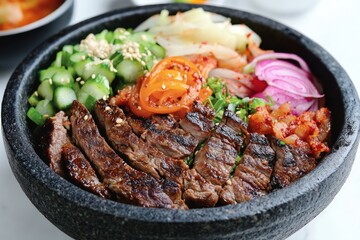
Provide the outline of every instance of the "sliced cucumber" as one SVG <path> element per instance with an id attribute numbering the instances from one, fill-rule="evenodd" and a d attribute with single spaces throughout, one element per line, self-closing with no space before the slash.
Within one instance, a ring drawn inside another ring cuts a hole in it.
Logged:
<path id="1" fill-rule="evenodd" d="M 106 77 L 110 83 L 115 79 L 116 73 L 112 71 L 111 70 L 111 62 L 109 61 L 104 61 L 99 63 L 91 62 L 87 63 L 85 66 L 82 76 L 84 79 L 88 79 L 94 75 L 92 74 L 98 75 L 96 74 L 100 74 Z"/>
<path id="2" fill-rule="evenodd" d="M 110 94 L 110 87 L 109 82 L 107 78 L 101 75 L 97 75 L 93 80 L 92 78 L 85 82 L 85 83 L 81 88 L 79 91 L 84 92 L 90 95 L 96 99 L 102 99 L 105 95 L 107 98 Z"/>
<path id="3" fill-rule="evenodd" d="M 75 92 L 72 88 L 64 87 L 59 87 L 55 89 L 54 96 L 54 102 L 58 109 L 63 110 L 65 110 L 69 108 L 74 100 L 76 100 L 76 96 Z"/>
<path id="4" fill-rule="evenodd" d="M 116 66 L 117 71 L 117 75 L 125 81 L 123 82 L 130 83 L 135 83 L 138 78 L 144 74 L 144 68 L 142 64 L 140 62 L 132 60 L 126 59 L 123 60 L 123 61 Z"/>
<path id="5" fill-rule="evenodd" d="M 39 97 L 38 92 L 35 91 L 29 98 L 28 101 L 31 106 L 36 106 L 40 100 Z"/>
<path id="6" fill-rule="evenodd" d="M 53 89 L 52 80 L 48 79 L 49 80 L 44 80 L 39 86 L 37 92 L 41 97 L 50 101 L 53 99 Z"/>
<path id="7" fill-rule="evenodd" d="M 110 56 L 110 60 L 112 61 L 113 66 L 117 66 L 121 61 L 123 61 L 124 58 L 121 52 L 117 51 L 115 53 Z"/>
<path id="8" fill-rule="evenodd" d="M 55 60 L 52 64 L 51 66 L 57 67 L 61 67 L 62 65 L 62 57 L 63 53 L 62 52 L 58 52 L 56 55 L 56 59 Z"/>
<path id="9" fill-rule="evenodd" d="M 85 92 L 80 90 L 77 94 L 77 97 L 79 101 L 83 104 L 91 111 L 93 108 L 97 100 L 97 99 L 92 96 L 89 94 Z"/>
<path id="10" fill-rule="evenodd" d="M 74 77 L 72 78 L 76 77 L 76 73 L 74 67 L 70 66 L 68 68 L 67 66 L 67 71 Z"/>
<path id="11" fill-rule="evenodd" d="M 37 104 L 35 109 L 42 115 L 49 117 L 53 116 L 55 114 L 55 110 L 53 105 L 52 102 L 46 99 L 39 101 L 39 103 Z"/>
<path id="12" fill-rule="evenodd" d="M 79 82 L 74 82 L 73 88 L 76 94 L 79 90 L 80 90 L 81 86 Z"/>
<path id="13" fill-rule="evenodd" d="M 150 45 L 149 49 L 151 52 L 151 53 L 155 55 L 155 57 L 162 59 L 165 58 L 166 54 L 166 53 L 165 49 L 162 46 L 155 44 L 151 46 Z"/>
<path id="14" fill-rule="evenodd" d="M 77 44 L 73 46 L 73 49 L 74 53 L 81 52 L 85 51 L 80 47 L 80 44 Z"/>
<path id="15" fill-rule="evenodd" d="M 154 35 L 154 34 L 147 32 L 136 32 L 131 35 L 130 35 L 128 39 L 135 42 L 141 43 L 146 45 L 146 43 L 151 43 L 155 44 Z"/>
<path id="16" fill-rule="evenodd" d="M 99 33 L 95 35 L 96 39 L 96 40 L 100 41 L 98 40 L 107 40 L 106 37 L 109 32 L 107 29 L 102 30 L 100 33 Z"/>
<path id="17" fill-rule="evenodd" d="M 74 80 L 71 73 L 65 69 L 61 69 L 56 72 L 55 73 L 52 78 L 52 81 L 55 87 L 65 86 L 68 87 L 72 87 L 74 83 Z"/>
<path id="18" fill-rule="evenodd" d="M 39 125 L 43 125 L 45 120 L 43 117 L 43 115 L 38 112 L 34 107 L 33 107 L 29 108 L 29 109 L 27 113 L 27 115 L 35 124 Z"/>
<path id="19" fill-rule="evenodd" d="M 75 65 L 77 63 L 86 59 L 87 55 L 87 53 L 83 52 L 79 52 L 72 54 L 69 59 L 71 66 Z"/>
<path id="20" fill-rule="evenodd" d="M 41 82 L 47 79 L 53 78 L 51 77 L 58 71 L 64 69 L 63 67 L 58 67 L 52 66 L 54 67 L 50 67 L 46 69 L 42 70 L 39 71 L 39 78 Z"/>
<path id="21" fill-rule="evenodd" d="M 85 69 L 86 65 L 91 62 L 93 62 L 89 59 L 85 59 L 85 60 L 80 61 L 74 64 L 74 68 L 77 75 L 83 77 L 83 76 Z"/>
<path id="22" fill-rule="evenodd" d="M 69 45 L 65 45 L 62 50 L 62 66 L 66 66 L 66 67 L 71 65 L 70 58 L 71 54 L 72 55 L 74 51 L 73 48 L 73 46 Z"/>

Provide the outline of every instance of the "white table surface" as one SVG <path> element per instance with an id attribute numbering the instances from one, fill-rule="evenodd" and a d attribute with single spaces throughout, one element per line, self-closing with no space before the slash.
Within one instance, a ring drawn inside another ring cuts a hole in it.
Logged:
<path id="1" fill-rule="evenodd" d="M 278 15 L 263 11 L 256 6 L 249 0 L 224 0 L 222 4 L 228 6 L 264 15 L 290 26 L 308 36 L 325 48 L 329 53 L 333 55 L 349 74 L 359 93 L 360 89 L 360 19 L 359 15 L 360 1 L 356 0 L 322 0 L 310 10 L 298 15 Z M 55 227 L 43 216 L 36 209 L 27 198 L 20 188 L 10 169 L 1 138 L 0 142 L 0 231 L 0 240 L 14 240 L 27 239 L 46 240 L 50 239 L 61 240 L 71 239 Z M 288 239 L 294 240 L 315 240 L 322 239 L 333 240 L 338 239 L 347 240 L 360 239 L 360 157 L 358 153 L 352 171 L 346 183 L 332 202 L 321 214 L 303 228 Z M 76 0 L 75 11 L 71 23 L 75 23 L 93 16 L 121 7 L 132 5 L 131 1 L 117 0 Z M 13 69 L 0 69 L 0 96 L 2 100 L 5 87 Z M 142 0 L 150 4 L 156 1 Z"/>

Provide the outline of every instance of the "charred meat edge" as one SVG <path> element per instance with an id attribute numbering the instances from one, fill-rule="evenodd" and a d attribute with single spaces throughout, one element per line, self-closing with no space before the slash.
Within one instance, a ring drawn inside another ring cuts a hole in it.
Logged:
<path id="1" fill-rule="evenodd" d="M 111 148 L 100 134 L 96 125 L 91 115 L 83 104 L 75 100 L 70 108 L 72 131 L 73 137 L 76 143 L 82 150 L 95 167 L 100 176 L 102 177 L 103 181 L 116 196 L 118 201 L 137 205 L 145 207 L 172 208 L 176 208 L 170 198 L 163 191 L 160 184 L 151 176 L 145 173 L 135 170 L 125 163 L 123 159 L 118 156 Z"/>
<path id="2" fill-rule="evenodd" d="M 155 115 L 148 119 L 139 118 L 126 111 L 127 121 L 132 128 L 135 134 L 139 136 L 144 139 L 146 143 L 156 148 L 162 152 L 169 157 L 183 159 L 191 155 L 195 149 L 198 143 L 197 139 L 190 134 L 186 132 L 179 127 L 177 123 L 172 125 L 168 123 L 175 122 L 177 121 L 175 119 L 171 120 L 168 118 L 174 118 L 170 115 Z"/>
<path id="3" fill-rule="evenodd" d="M 271 178 L 271 184 L 272 188 L 282 188 L 287 186 L 312 170 L 316 167 L 316 161 L 314 157 L 309 157 L 306 153 L 301 150 L 289 145 L 284 144 L 281 140 L 271 136 L 269 138 L 271 146 L 274 150 L 276 154 L 276 158 L 273 171 Z"/>
<path id="4" fill-rule="evenodd" d="M 93 193 L 105 198 L 110 198 L 111 196 L 109 192 L 105 186 L 99 180 L 94 170 L 89 162 L 78 148 L 69 142 L 63 145 L 62 150 L 62 159 L 67 170 L 66 172 L 71 180 L 78 186 Z"/>
<path id="5" fill-rule="evenodd" d="M 244 152 L 241 160 L 235 171 L 233 178 L 224 186 L 220 194 L 220 204 L 233 204 L 247 201 L 259 196 L 266 195 L 271 190 L 270 183 L 270 179 L 272 172 L 275 156 L 275 152 L 271 147 L 266 137 L 263 135 L 255 133 L 250 133 L 246 139 L 248 144 Z"/>
<path id="6" fill-rule="evenodd" d="M 223 186 L 229 178 L 243 143 L 243 139 L 241 131 L 242 125 L 245 124 L 241 120 L 236 118 L 235 114 L 227 110 L 226 110 L 224 114 L 222 122 L 217 126 L 212 135 L 201 149 L 195 154 L 194 168 L 208 181 L 215 185 Z M 236 119 L 236 122 L 232 121 L 230 125 L 228 118 L 232 118 Z"/>
<path id="7" fill-rule="evenodd" d="M 181 189 L 183 181 L 182 177 L 184 171 L 188 169 L 188 167 L 183 160 L 169 158 L 155 148 L 147 145 L 143 140 L 133 133 L 132 129 L 127 122 L 125 114 L 119 107 L 110 105 L 107 101 L 101 100 L 96 103 L 94 111 L 101 127 L 105 130 L 105 133 L 110 144 L 121 155 L 125 156 L 131 166 L 136 169 L 149 174 L 158 180 L 162 185 L 164 190 L 176 204 L 184 205 L 181 198 Z M 165 182 L 163 178 L 167 179 Z"/>
<path id="8" fill-rule="evenodd" d="M 180 119 L 179 123 L 182 128 L 187 132 L 191 134 L 200 142 L 204 141 L 210 137 L 212 129 L 214 128 L 214 124 L 213 120 L 215 116 L 215 113 L 213 109 L 203 105 L 200 101 L 195 101 L 192 106 L 192 110 L 186 114 L 184 118 Z"/>
<path id="9" fill-rule="evenodd" d="M 63 165 L 61 159 L 62 146 L 66 143 L 69 143 L 70 141 L 67 131 L 64 125 L 69 124 L 68 118 L 62 110 L 54 116 L 47 119 L 44 124 L 41 128 L 40 133 L 38 144 L 37 144 L 41 154 L 46 161 L 49 166 L 53 171 L 62 176 L 65 176 Z"/>

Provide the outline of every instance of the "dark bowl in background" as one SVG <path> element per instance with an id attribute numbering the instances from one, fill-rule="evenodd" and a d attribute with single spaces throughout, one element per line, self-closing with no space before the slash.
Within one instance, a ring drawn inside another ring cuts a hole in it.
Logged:
<path id="1" fill-rule="evenodd" d="M 332 150 L 314 170 L 285 189 L 275 191 L 264 197 L 258 198 L 242 204 L 204 209 L 193 209 L 188 211 L 144 208 L 120 203 L 98 197 L 79 188 L 57 175 L 43 162 L 35 151 L 34 144 L 26 114 L 28 107 L 27 98 L 35 89 L 39 69 L 47 67 L 55 57 L 56 52 L 64 45 L 77 43 L 90 32 L 99 32 L 103 29 L 114 29 L 118 27 L 134 27 L 150 16 L 166 9 L 173 13 L 190 9 L 194 6 L 184 4 L 174 5 L 169 4 L 127 8 L 108 13 L 67 28 L 41 45 L 27 56 L 14 72 L 5 91 L 2 106 L 2 121 L 4 141 L 11 168 L 26 195 L 45 217 L 60 229 L 70 236 L 77 239 L 282 239 L 289 236 L 314 218 L 330 203 L 345 181 L 351 169 L 359 141 L 359 124 L 360 114 L 359 99 L 353 84 L 344 70 L 325 50 L 308 38 L 284 25 L 260 16 L 232 9 L 209 6 L 203 6 L 206 10 L 215 12 L 232 18 L 233 23 L 245 23 L 263 38 L 263 48 L 298 54 L 307 61 L 313 72 L 323 85 L 327 106 L 332 111 L 333 121 L 332 137 L 333 141 Z"/>
<path id="2" fill-rule="evenodd" d="M 25 26 L 13 29 L 0 31 L 0 68 L 7 68 L 14 67 L 20 63 L 21 61 L 30 51 L 47 38 L 56 33 L 61 29 L 68 25 L 72 16 L 74 4 L 74 0 L 65 0 L 63 4 L 58 8 L 47 16 Z"/>

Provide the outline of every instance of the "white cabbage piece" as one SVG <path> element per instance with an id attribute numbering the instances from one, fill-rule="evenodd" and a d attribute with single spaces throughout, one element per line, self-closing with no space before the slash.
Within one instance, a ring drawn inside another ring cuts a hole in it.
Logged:
<path id="1" fill-rule="evenodd" d="M 235 51 L 242 53 L 246 48 L 249 36 L 253 42 L 259 46 L 261 42 L 261 38 L 247 26 L 243 24 L 232 25 L 230 19 L 218 14 L 207 12 L 200 8 L 196 8 L 170 17 L 168 10 L 163 10 L 160 14 L 150 17 L 136 28 L 135 31 L 142 31 L 146 30 L 159 36 L 165 38 L 177 38 L 179 44 L 201 44 L 220 45 Z"/>

